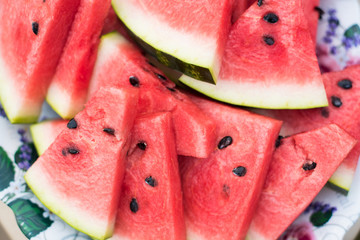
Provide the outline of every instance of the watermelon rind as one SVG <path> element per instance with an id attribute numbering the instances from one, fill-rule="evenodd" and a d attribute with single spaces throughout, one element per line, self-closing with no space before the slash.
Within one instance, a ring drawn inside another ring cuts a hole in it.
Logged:
<path id="1" fill-rule="evenodd" d="M 46 207 L 50 209 L 55 214 L 66 220 L 68 224 L 72 227 L 77 230 L 81 230 L 82 232 L 91 233 L 90 236 L 96 239 L 106 239 L 112 235 L 114 223 L 108 225 L 102 220 L 94 217 L 81 210 L 73 205 L 69 205 L 67 201 L 58 193 L 52 184 L 49 184 L 49 178 L 53 177 L 46 175 L 46 171 L 42 171 L 40 167 L 32 169 L 32 174 L 30 175 L 25 174 L 24 178 L 29 186 L 31 186 L 31 189 L 35 196 L 37 196 Z M 78 218 L 72 218 L 75 214 Z M 102 231 L 106 228 L 106 232 Z"/>
<path id="2" fill-rule="evenodd" d="M 16 91 L 16 89 L 22 86 L 15 86 L 13 78 L 8 71 L 3 59 L 0 57 L 0 101 L 6 113 L 7 117 L 11 123 L 32 123 L 36 122 L 41 111 L 41 105 L 37 104 L 29 104 L 25 98 L 19 95 L 19 91 Z M 0 55 L 1 56 L 1 50 Z"/>
<path id="3" fill-rule="evenodd" d="M 187 75 L 199 80 L 215 84 L 220 68 L 220 58 L 214 49 L 217 49 L 217 41 L 202 35 L 187 34 L 184 32 L 176 31 L 170 27 L 163 21 L 150 14 L 140 10 L 130 1 L 126 1 L 112 0 L 112 4 L 115 11 L 131 33 L 139 45 L 145 49 L 160 62 L 168 67 L 176 69 Z M 172 36 L 170 41 L 168 36 Z"/>
<path id="4" fill-rule="evenodd" d="M 350 190 L 351 185 L 353 181 L 354 174 L 354 170 L 348 168 L 342 164 L 341 164 L 331 177 L 328 182 L 329 184 L 327 185 L 335 190 L 340 192 L 346 195 Z"/>

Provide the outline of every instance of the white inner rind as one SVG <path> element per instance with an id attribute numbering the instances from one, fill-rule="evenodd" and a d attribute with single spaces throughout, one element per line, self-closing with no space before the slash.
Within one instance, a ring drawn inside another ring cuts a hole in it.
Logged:
<path id="1" fill-rule="evenodd" d="M 24 86 L 16 86 L 14 78 L 10 73 L 2 57 L 0 48 L 0 100 L 10 122 L 13 123 L 18 123 L 20 122 L 25 123 L 29 123 L 36 122 L 39 115 L 41 111 L 41 104 L 36 104 L 28 102 L 21 95 L 21 91 L 18 90 Z"/>
<path id="2" fill-rule="evenodd" d="M 47 208 L 57 215 L 74 228 L 96 239 L 104 239 L 110 236 L 113 232 L 114 222 L 109 222 L 104 219 L 99 219 L 92 215 L 88 214 L 89 209 L 81 209 L 81 203 L 76 204 L 74 201 L 67 198 L 61 193 L 57 191 L 56 186 L 51 183 L 47 176 L 46 171 L 42 169 L 41 164 L 36 167 L 29 169 L 25 176 L 26 181 L 34 193 Z"/>
<path id="3" fill-rule="evenodd" d="M 343 190 L 349 191 L 351 187 L 351 183 L 352 184 L 355 172 L 354 169 L 350 169 L 343 164 L 341 164 L 331 177 L 329 180 L 329 182 L 335 185 L 340 188 L 345 189 Z"/>
<path id="4" fill-rule="evenodd" d="M 285 81 L 283 85 L 279 79 L 269 80 L 269 82 L 274 82 L 275 84 L 268 86 L 262 85 L 259 83 L 244 82 L 238 83 L 234 81 L 219 79 L 216 85 L 210 84 L 196 80 L 183 74 L 179 80 L 186 85 L 208 96 L 221 101 L 237 105 L 253 107 L 277 109 L 303 109 L 327 106 L 328 104 L 326 94 L 324 88 L 317 83 L 313 84 L 301 85 L 296 84 L 296 80 L 295 78 L 292 84 L 291 81 Z"/>
<path id="5" fill-rule="evenodd" d="M 255 227 L 252 222 L 247 233 L 245 240 L 267 240 L 267 238 L 260 233 L 256 231 L 256 227 Z"/>
<path id="6" fill-rule="evenodd" d="M 166 22 L 159 19 L 150 12 L 143 11 L 143 9 L 135 6 L 131 1 L 113 0 L 112 2 L 115 10 L 126 25 L 134 34 L 153 47 L 175 57 L 184 62 L 210 69 L 214 69 L 212 74 L 217 74 L 220 64 L 218 63 L 217 48 L 217 39 L 206 36 L 202 36 L 200 32 L 195 34 L 172 28 Z"/>

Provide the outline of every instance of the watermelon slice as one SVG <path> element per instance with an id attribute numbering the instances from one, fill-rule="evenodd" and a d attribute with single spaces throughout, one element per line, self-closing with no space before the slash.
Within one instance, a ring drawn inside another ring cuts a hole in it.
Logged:
<path id="1" fill-rule="evenodd" d="M 38 123 L 34 124 L 30 126 L 30 132 L 36 149 L 38 153 L 38 155 L 42 155 L 47 149 L 55 140 L 58 135 L 65 129 L 68 122 L 69 121 L 63 120 L 48 120 Z"/>
<path id="2" fill-rule="evenodd" d="M 310 203 L 322 188 L 341 162 L 347 155 L 355 145 L 356 140 L 335 124 L 331 124 L 318 129 L 289 137 L 281 140 L 280 146 L 275 152 L 262 193 L 247 236 L 249 240 L 260 240 L 277 239 L 285 230 Z"/>
<path id="3" fill-rule="evenodd" d="M 218 146 L 209 158 L 202 159 L 187 157 L 180 157 L 180 166 L 182 178 L 182 185 L 184 200 L 185 219 L 188 239 L 208 239 L 219 240 L 244 239 L 264 182 L 281 125 L 279 121 L 253 114 L 241 109 L 235 108 L 199 98 L 193 98 L 199 107 L 217 122 L 217 136 Z"/>
<path id="4" fill-rule="evenodd" d="M 328 108 L 323 108 L 304 110 L 257 110 L 258 113 L 282 120 L 284 123 L 281 132 L 282 136 L 292 135 L 301 132 L 307 131 L 321 127 L 330 123 L 334 123 L 341 127 L 358 140 L 360 140 L 360 126 L 358 122 L 360 118 L 360 65 L 356 65 L 348 68 L 342 71 L 323 74 L 324 83 L 330 104 Z M 358 143 L 330 179 L 330 183 L 334 185 L 345 194 L 349 190 L 354 176 L 360 153 L 360 143 Z"/>
<path id="5" fill-rule="evenodd" d="M 130 0 L 125 1 L 119 0 L 112 0 L 113 7 L 122 21 L 133 34 L 135 39 L 142 47 L 166 66 L 176 69 L 185 74 L 194 78 L 211 83 L 215 83 L 218 75 L 225 44 L 231 23 L 230 20 L 233 0 L 216 0 L 178 1 Z"/>
<path id="6" fill-rule="evenodd" d="M 229 39 L 227 43 L 219 77 L 216 85 L 210 84 L 182 75 L 180 81 L 186 85 L 206 95 L 224 102 L 240 105 L 263 108 L 287 109 L 314 108 L 328 105 L 313 45 L 304 14 L 301 10 L 301 0 L 292 1 L 282 0 L 268 0 L 255 2 L 239 19 L 231 28 Z"/>
<path id="7" fill-rule="evenodd" d="M 37 121 L 46 93 L 50 81 L 53 76 L 70 28 L 79 5 L 79 0 L 46 1 L 12 0 L 1 0 L 0 17 L 2 20 L 0 24 L 0 100 L 11 123 L 29 123 Z"/>
<path id="8" fill-rule="evenodd" d="M 232 23 L 235 23 L 240 17 L 255 1 L 253 0 L 234 0 L 233 11 L 232 16 L 232 20 L 231 18 Z"/>
<path id="9" fill-rule="evenodd" d="M 146 239 L 169 240 L 175 240 L 185 239 L 185 227 L 183 213 L 182 195 L 179 170 L 178 166 L 172 122 L 172 118 L 170 113 L 155 113 L 138 118 L 135 123 L 132 133 L 132 142 L 130 146 L 122 189 L 122 196 L 119 205 L 114 234 L 112 240 L 123 239 L 142 240 Z"/>
<path id="10" fill-rule="evenodd" d="M 65 47 L 54 77 L 51 83 L 46 97 L 47 101 L 60 116 L 65 119 L 72 119 L 77 113 L 83 109 L 87 96 L 89 83 L 96 58 L 98 45 L 100 40 L 99 37 L 104 25 L 104 21 L 109 11 L 111 4 L 111 0 L 82 0 Z"/>
<path id="11" fill-rule="evenodd" d="M 171 111 L 175 130 L 177 149 L 177 153 L 181 155 L 194 156 L 202 158 L 208 157 L 215 147 L 215 123 L 208 117 L 195 105 L 190 100 L 186 95 L 175 89 L 175 84 L 165 78 L 161 72 L 147 63 L 145 57 L 140 54 L 139 50 L 117 33 L 111 33 L 102 37 L 97 60 L 90 85 L 89 94 L 89 98 L 98 88 L 111 86 L 116 87 L 128 87 L 137 86 L 140 91 L 138 108 L 139 114 L 151 113 L 162 111 Z"/>
<path id="12" fill-rule="evenodd" d="M 123 90 L 110 88 L 106 90 L 102 89 L 89 101 L 85 109 L 67 124 L 68 128 L 61 133 L 46 151 L 25 174 L 25 179 L 29 186 L 44 205 L 51 211 L 75 228 L 96 239 L 104 239 L 112 235 L 120 193 L 120 188 L 123 177 L 124 167 L 124 158 L 127 151 L 127 139 L 130 133 L 136 113 L 138 92 L 134 89 Z"/>

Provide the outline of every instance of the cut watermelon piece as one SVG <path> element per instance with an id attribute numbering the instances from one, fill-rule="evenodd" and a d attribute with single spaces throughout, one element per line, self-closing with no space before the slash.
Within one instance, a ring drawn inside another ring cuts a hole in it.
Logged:
<path id="1" fill-rule="evenodd" d="M 139 102 L 139 114 L 151 113 L 162 111 L 170 111 L 172 114 L 176 137 L 177 153 L 180 155 L 194 156 L 202 158 L 208 157 L 215 147 L 215 130 L 216 126 L 213 120 L 206 116 L 186 95 L 175 89 L 175 84 L 165 78 L 161 72 L 157 69 L 148 64 L 144 56 L 142 56 L 139 50 L 117 33 L 111 33 L 102 37 L 97 60 L 90 85 L 89 96 L 91 96 L 98 88 L 111 86 L 116 87 L 129 87 L 136 86 L 140 89 Z"/>
<path id="2" fill-rule="evenodd" d="M 36 149 L 38 153 L 38 155 L 42 155 L 47 149 L 55 140 L 58 135 L 66 128 L 67 122 L 66 120 L 47 120 L 30 126 L 30 132 Z"/>
<path id="3" fill-rule="evenodd" d="M 156 113 L 138 118 L 135 123 L 132 134 L 132 142 L 130 146 L 122 189 L 122 195 L 119 206 L 114 234 L 112 240 L 123 239 L 142 240 L 146 239 L 169 240 L 181 240 L 185 239 L 185 227 L 183 213 L 182 195 L 179 170 L 175 146 L 175 139 L 172 123 L 172 118 L 170 113 Z"/>
<path id="4" fill-rule="evenodd" d="M 77 113 L 83 109 L 86 101 L 89 83 L 97 54 L 97 50 L 100 39 L 100 35 L 103 28 L 105 19 L 111 6 L 111 0 L 82 0 L 74 21 L 73 25 L 54 77 L 51 83 L 46 97 L 47 101 L 60 116 L 65 119 L 72 119 Z"/>
<path id="5" fill-rule="evenodd" d="M 232 23 L 235 23 L 240 17 L 255 1 L 253 0 L 234 0 L 233 10 L 232 17 Z"/>
<path id="6" fill-rule="evenodd" d="M 247 236 L 248 240 L 260 240 L 277 239 L 286 229 L 305 209 L 319 192 L 342 161 L 356 144 L 356 140 L 335 124 L 332 124 L 319 129 L 292 136 L 281 140 L 280 146 L 276 150 L 271 164 L 269 170 L 263 190 Z"/>
<path id="7" fill-rule="evenodd" d="M 218 129 L 217 134 L 218 146 L 208 159 L 200 159 L 182 156 L 179 161 L 181 170 L 184 201 L 185 220 L 188 239 L 216 239 L 220 240 L 243 239 L 246 234 L 258 199 L 264 182 L 281 125 L 279 121 L 253 114 L 246 111 L 199 98 L 193 98 L 194 102 L 206 113 L 216 121 Z"/>
<path id="8" fill-rule="evenodd" d="M 194 78 L 211 83 L 215 83 L 218 75 L 226 41 L 231 23 L 230 20 L 233 0 L 221 0 L 171 1 L 136 0 L 112 0 L 113 7 L 122 21 L 133 34 L 136 40 L 148 53 L 152 55 L 165 65 L 178 70 L 183 73 Z"/>
<path id="9" fill-rule="evenodd" d="M 308 30 L 308 26 L 303 13 L 300 0 L 289 1 L 285 0 L 270 0 L 264 1 L 255 2 L 239 19 L 232 27 L 225 51 L 218 80 L 216 85 L 210 84 L 182 75 L 180 81 L 186 85 L 206 95 L 224 102 L 240 105 L 263 108 L 284 109 L 296 109 L 322 107 L 328 105 L 312 40 Z"/>
<path id="10" fill-rule="evenodd" d="M 29 123 L 37 121 L 46 93 L 49 84 L 54 73 L 72 23 L 79 5 L 79 0 L 46 1 L 10 0 L 1 0 L 0 15 L 1 20 L 0 27 L 0 100 L 11 123 Z"/>
<path id="11" fill-rule="evenodd" d="M 119 90 L 115 89 L 100 89 L 96 95 L 89 101 L 85 109 L 76 115 L 75 119 L 70 121 L 66 130 L 62 131 L 53 144 L 48 149 L 34 164 L 25 175 L 25 179 L 31 189 L 44 205 L 70 225 L 82 232 L 96 239 L 104 239 L 112 235 L 119 198 L 122 179 L 125 166 L 124 158 L 128 149 L 126 146 L 136 113 L 138 92 L 134 89 Z"/>
<path id="12" fill-rule="evenodd" d="M 284 123 L 281 132 L 282 136 L 292 135 L 298 133 L 315 129 L 333 122 L 342 128 L 359 141 L 360 141 L 360 126 L 358 122 L 360 118 L 360 65 L 356 65 L 348 68 L 342 71 L 323 74 L 324 83 L 330 104 L 328 108 L 323 108 L 304 110 L 257 110 L 258 113 L 282 120 Z M 357 165 L 360 153 L 360 143 L 358 143 L 330 179 L 330 183 L 346 194 L 350 189 Z"/>

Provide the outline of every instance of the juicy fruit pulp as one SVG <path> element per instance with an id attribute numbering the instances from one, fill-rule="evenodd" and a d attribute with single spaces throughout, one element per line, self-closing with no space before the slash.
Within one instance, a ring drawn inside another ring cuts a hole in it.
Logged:
<path id="1" fill-rule="evenodd" d="M 100 87 L 136 87 L 140 90 L 138 109 L 139 115 L 149 113 L 164 111 L 171 111 L 176 137 L 177 153 L 180 155 L 187 155 L 199 157 L 208 157 L 215 146 L 215 123 L 208 117 L 195 105 L 190 100 L 187 96 L 176 89 L 175 84 L 166 79 L 160 71 L 148 64 L 144 56 L 130 43 L 117 33 L 111 33 L 102 37 L 102 40 L 99 49 L 98 56 L 90 86 L 89 93 L 89 97 Z"/>
<path id="2" fill-rule="evenodd" d="M 318 65 L 312 40 L 308 31 L 308 26 L 301 8 L 300 0 L 289 1 L 283 0 L 267 0 L 258 6 L 257 1 L 248 9 L 231 28 L 229 38 L 227 42 L 218 80 L 216 85 L 210 84 L 193 79 L 184 75 L 180 77 L 180 81 L 186 85 L 206 95 L 224 102 L 240 105 L 263 108 L 288 109 L 313 108 L 327 105 L 327 100 Z M 266 17 L 270 14 L 276 15 L 278 19 Z"/>
<path id="3" fill-rule="evenodd" d="M 286 136 L 305 131 L 315 129 L 330 123 L 335 123 L 346 131 L 358 140 L 360 140 L 360 127 L 357 120 L 360 119 L 360 66 L 351 66 L 342 71 L 322 74 L 330 106 L 323 108 L 304 110 L 258 110 L 259 113 L 275 118 L 283 121 L 283 127 L 281 131 L 282 136 Z M 360 153 L 360 144 L 358 143 L 339 167 L 329 181 L 334 185 L 346 192 L 350 189 L 357 165 Z"/>
<path id="4" fill-rule="evenodd" d="M 319 192 L 342 161 L 355 145 L 356 140 L 335 124 L 331 124 L 318 129 L 282 139 L 280 145 L 276 150 L 273 157 L 262 193 L 247 236 L 249 240 L 258 240 L 277 239 L 285 230 L 308 205 Z"/>
<path id="5" fill-rule="evenodd" d="M 100 34 L 103 28 L 105 19 L 111 6 L 111 0 L 81 0 L 80 6 L 74 21 L 64 49 L 54 76 L 51 83 L 46 97 L 47 101 L 60 116 L 65 119 L 72 119 L 77 113 L 83 109 L 86 101 L 89 83 L 96 58 L 97 46 L 98 48 Z"/>
<path id="6" fill-rule="evenodd" d="M 119 17 L 131 31 L 140 45 L 153 56 L 166 66 L 173 68 L 187 75 L 203 81 L 215 83 L 219 70 L 222 56 L 230 25 L 231 7 L 231 0 L 211 0 L 181 1 L 129 0 L 125 1 L 117 0 L 112 0 L 113 6 Z"/>
<path id="7" fill-rule="evenodd" d="M 175 145 L 175 138 L 172 123 L 171 115 L 168 111 L 167 113 L 157 113 L 143 116 L 136 119 L 132 133 L 132 139 L 128 155 L 124 179 L 122 189 L 122 196 L 119 205 L 114 234 L 112 240 L 120 239 L 145 240 L 143 239 L 172 240 L 185 240 L 185 229 L 180 178 Z"/>
<path id="8" fill-rule="evenodd" d="M 249 226 L 256 203 L 261 191 L 272 155 L 275 145 L 275 141 L 281 128 L 281 122 L 242 110 L 203 99 L 193 98 L 201 109 L 215 120 L 217 124 L 217 138 L 218 146 L 208 158 L 202 159 L 187 157 L 180 157 L 180 164 L 184 202 L 185 219 L 188 239 L 235 239 L 243 239 Z"/>
<path id="9" fill-rule="evenodd" d="M 10 0 L 1 1 L 0 16 L 3 20 L 0 24 L 0 99 L 3 106 L 9 119 L 13 123 L 28 123 L 35 122 L 40 114 L 42 104 L 45 98 L 46 92 L 54 73 L 74 17 L 79 5 L 79 0 L 48 1 Z"/>
<path id="10" fill-rule="evenodd" d="M 85 109 L 75 116 L 75 125 L 62 131 L 55 141 L 48 149 L 34 164 L 25 175 L 25 180 L 33 191 L 43 204 L 73 227 L 97 239 L 104 239 L 112 235 L 120 193 L 120 188 L 123 177 L 124 167 L 124 160 L 127 150 L 127 141 L 136 113 L 138 92 L 133 89 L 122 90 L 114 89 L 100 89 L 88 103 Z M 113 129 L 112 134 L 104 130 Z"/>

